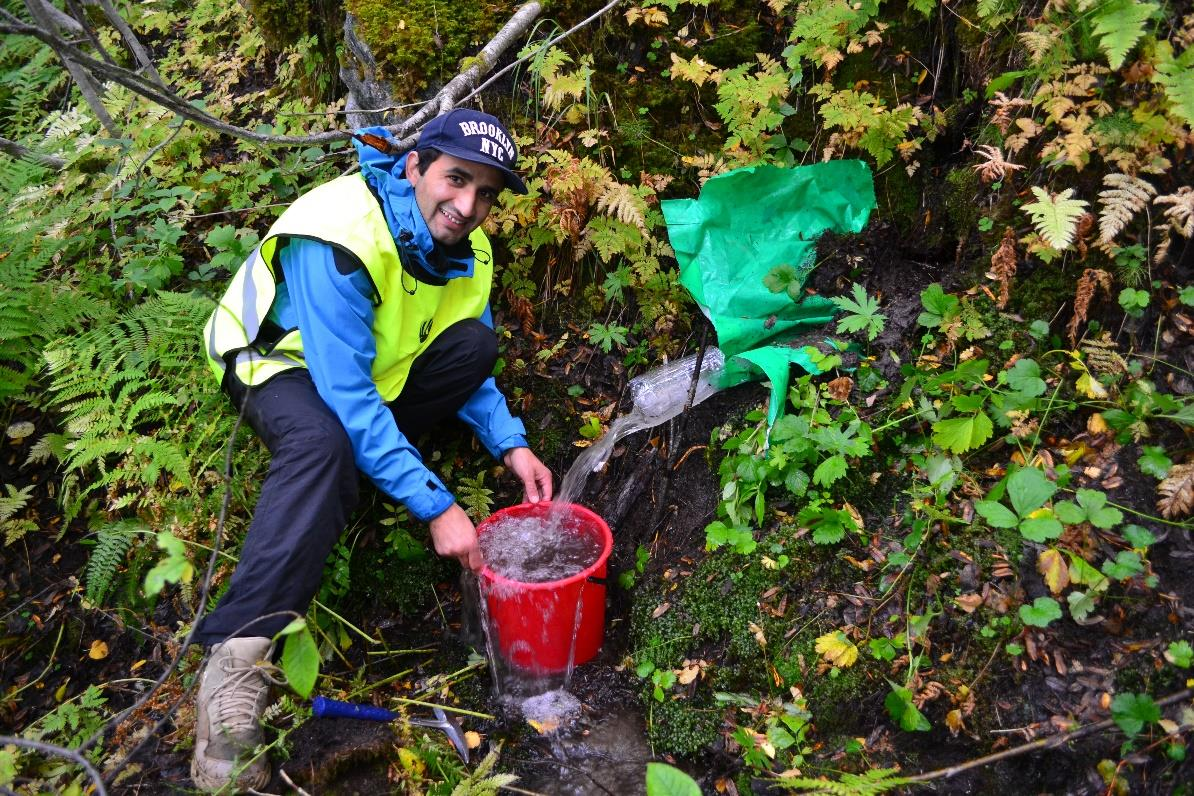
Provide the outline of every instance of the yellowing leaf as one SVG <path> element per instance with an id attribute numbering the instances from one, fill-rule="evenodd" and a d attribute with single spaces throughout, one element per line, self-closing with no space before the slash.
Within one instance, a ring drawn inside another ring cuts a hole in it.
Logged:
<path id="1" fill-rule="evenodd" d="M 767 644 L 767 640 L 763 630 L 759 625 L 753 622 L 749 622 L 749 628 L 760 647 L 765 649 Z"/>
<path id="2" fill-rule="evenodd" d="M 962 712 L 960 709 L 953 709 L 946 714 L 945 723 L 953 736 L 957 736 L 964 728 Z"/>
<path id="3" fill-rule="evenodd" d="M 93 660 L 101 660 L 107 657 L 109 653 L 108 645 L 103 640 L 96 640 L 91 643 L 88 657 Z"/>
<path id="4" fill-rule="evenodd" d="M 858 648 L 846 636 L 843 631 L 837 630 L 821 636 L 816 639 L 815 649 L 832 665 L 842 668 L 848 668 L 856 662 L 858 657 Z"/>
<path id="5" fill-rule="evenodd" d="M 1062 553 L 1057 548 L 1049 548 L 1038 556 L 1037 569 L 1043 577 L 1052 594 L 1059 594 L 1069 584 L 1069 568 Z"/>
<path id="6" fill-rule="evenodd" d="M 1102 384 L 1092 377 L 1089 372 L 1084 372 L 1077 380 L 1076 385 L 1076 389 L 1087 397 L 1093 399 L 1106 399 L 1109 395 L 1108 391 Z"/>
<path id="7" fill-rule="evenodd" d="M 526 722 L 542 735 L 546 735 L 558 729 L 560 721 L 556 718 L 552 718 L 541 721 L 530 719 Z"/>
<path id="8" fill-rule="evenodd" d="M 464 739 L 468 749 L 475 749 L 479 747 L 483 738 L 478 732 L 472 731 L 466 731 L 464 734 Z"/>

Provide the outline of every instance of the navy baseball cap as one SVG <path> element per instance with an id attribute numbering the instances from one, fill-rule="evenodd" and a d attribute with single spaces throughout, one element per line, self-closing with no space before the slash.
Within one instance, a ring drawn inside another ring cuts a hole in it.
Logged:
<path id="1" fill-rule="evenodd" d="M 455 157 L 493 167 L 501 171 L 507 188 L 519 194 L 528 193 L 525 183 L 512 169 L 517 160 L 518 153 L 509 131 L 492 115 L 470 109 L 454 109 L 433 119 L 424 126 L 415 149 L 431 148 Z"/>

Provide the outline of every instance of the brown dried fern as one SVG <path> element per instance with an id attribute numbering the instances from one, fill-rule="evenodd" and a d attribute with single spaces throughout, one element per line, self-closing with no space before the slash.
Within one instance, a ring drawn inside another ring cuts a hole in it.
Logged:
<path id="1" fill-rule="evenodd" d="M 1182 186 L 1177 192 L 1157 197 L 1153 200 L 1155 204 L 1167 204 L 1172 206 L 1163 212 L 1177 232 L 1188 238 L 1194 237 L 1194 188 L 1187 186 Z"/>
<path id="2" fill-rule="evenodd" d="M 1141 178 L 1119 173 L 1114 173 L 1104 176 L 1105 189 L 1099 193 L 1099 201 L 1102 207 L 1099 217 L 1099 244 L 1109 244 L 1130 223 L 1134 216 L 1147 206 L 1151 198 L 1156 195 L 1156 189 L 1149 183 Z"/>
<path id="3" fill-rule="evenodd" d="M 1194 510 L 1194 462 L 1174 465 L 1170 470 L 1168 477 L 1158 485 L 1157 490 L 1161 496 L 1156 504 L 1163 517 L 1170 519 L 1190 515 Z"/>
<path id="4" fill-rule="evenodd" d="M 1012 283 L 1017 271 L 1017 254 L 1015 248 L 1015 233 L 1013 227 L 1007 227 L 999 246 L 991 258 L 992 272 L 1000 287 L 997 305 L 998 309 L 1004 309 L 1010 299 Z"/>
<path id="5" fill-rule="evenodd" d="M 1110 332 L 1105 332 L 1097 338 L 1084 340 L 1081 347 L 1087 365 L 1091 372 L 1097 375 L 1122 375 L 1127 373 L 1127 363 L 1117 350 L 1118 346 L 1111 337 Z"/>
<path id="6" fill-rule="evenodd" d="M 1071 344 L 1076 346 L 1080 326 L 1086 321 L 1089 308 L 1098 287 L 1102 287 L 1105 293 L 1110 294 L 1112 281 L 1110 273 L 1101 269 L 1093 269 L 1089 268 L 1084 270 L 1082 277 L 1078 281 L 1074 304 L 1074 313 L 1067 328 Z"/>

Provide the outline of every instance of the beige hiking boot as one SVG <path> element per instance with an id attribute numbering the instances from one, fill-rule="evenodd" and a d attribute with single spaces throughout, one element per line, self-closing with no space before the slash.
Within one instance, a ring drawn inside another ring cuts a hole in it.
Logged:
<path id="1" fill-rule="evenodd" d="M 267 660 L 271 645 L 269 637 L 232 638 L 212 648 L 209 660 L 201 675 L 197 701 L 196 741 L 190 773 L 196 786 L 205 791 L 217 791 L 231 786 L 234 790 L 264 788 L 270 779 L 270 767 L 266 754 L 253 756 L 254 749 L 265 741 L 260 721 L 268 702 L 269 674 L 274 668 Z"/>

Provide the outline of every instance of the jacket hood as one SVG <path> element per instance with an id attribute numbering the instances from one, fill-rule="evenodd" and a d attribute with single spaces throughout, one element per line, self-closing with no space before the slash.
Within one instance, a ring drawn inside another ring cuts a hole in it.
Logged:
<path id="1" fill-rule="evenodd" d="M 431 276 L 425 280 L 434 283 L 454 278 L 472 276 L 474 267 L 473 250 L 467 239 L 451 246 L 440 244 L 433 239 L 415 201 L 413 185 L 405 178 L 405 166 L 408 153 L 398 155 L 386 154 L 354 138 L 353 142 L 357 152 L 362 174 L 380 203 L 390 231 L 407 267 L 416 277 Z M 356 131 L 389 139 L 389 133 L 382 127 L 370 127 Z"/>

